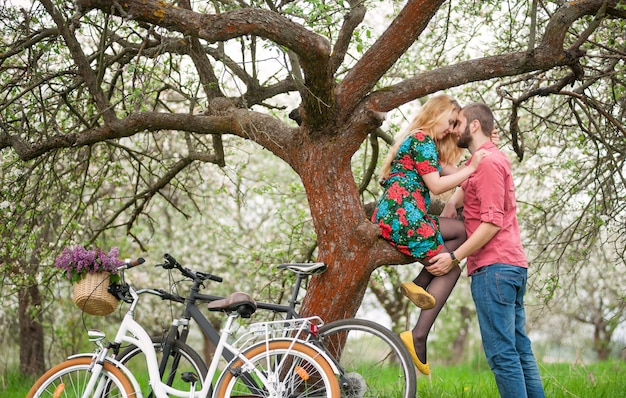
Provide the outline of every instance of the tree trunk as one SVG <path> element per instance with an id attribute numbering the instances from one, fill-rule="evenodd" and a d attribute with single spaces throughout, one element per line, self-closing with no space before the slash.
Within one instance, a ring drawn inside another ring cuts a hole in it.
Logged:
<path id="1" fill-rule="evenodd" d="M 43 343 L 44 339 L 44 334 L 41 319 L 41 300 L 37 284 L 31 286 L 23 287 L 19 292 L 19 324 L 20 334 L 19 338 L 20 350 L 20 372 L 27 375 L 40 375 L 45 372 L 44 349 Z"/>
<path id="2" fill-rule="evenodd" d="M 609 358 L 610 354 L 610 342 L 612 337 L 612 333 L 608 322 L 601 320 L 594 325 L 595 329 L 593 346 L 599 361 L 605 361 Z"/>
<path id="3" fill-rule="evenodd" d="M 24 274 L 24 282 L 20 287 L 18 293 L 18 309 L 20 356 L 20 370 L 22 374 L 34 376 L 38 376 L 45 372 L 46 368 L 44 354 L 44 332 L 42 318 L 42 301 L 38 281 L 34 276 L 39 273 L 41 260 L 39 254 L 40 243 L 48 240 L 50 229 L 50 224 L 46 224 L 40 235 L 36 246 L 27 262 L 18 260 L 14 261 L 18 269 L 14 272 Z"/>
<path id="4" fill-rule="evenodd" d="M 374 227 L 366 218 L 364 210 L 360 203 L 357 186 L 350 172 L 350 167 L 340 166 L 338 161 L 326 162 L 324 157 L 319 157 L 325 165 L 309 168 L 303 180 L 309 198 L 312 216 L 317 234 L 318 250 L 318 261 L 322 261 L 329 265 L 328 270 L 320 276 L 312 278 L 302 308 L 302 314 L 319 315 L 327 322 L 334 320 L 352 317 L 356 314 L 366 290 L 370 275 L 374 268 L 368 248 L 374 242 L 368 242 L 368 226 Z"/>

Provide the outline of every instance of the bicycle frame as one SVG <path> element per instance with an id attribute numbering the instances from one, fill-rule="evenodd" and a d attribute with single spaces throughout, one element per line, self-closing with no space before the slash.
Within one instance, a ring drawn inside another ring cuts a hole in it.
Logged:
<path id="1" fill-rule="evenodd" d="M 184 299 L 185 307 L 183 317 L 174 320 L 172 325 L 176 330 L 181 326 L 184 328 L 179 339 L 185 343 L 188 332 L 188 322 L 191 318 L 197 323 L 204 334 L 213 344 L 217 344 L 219 338 L 219 334 L 198 307 L 196 303 L 207 303 L 225 298 L 221 296 L 203 294 L 199 292 L 200 283 L 195 281 L 188 297 Z M 302 283 L 307 277 L 303 274 L 298 274 L 295 283 L 289 305 L 284 305 L 256 301 L 257 309 L 267 310 L 272 312 L 285 314 L 285 320 L 301 318 L 295 308 L 299 303 L 297 299 Z M 227 360 L 232 360 L 232 353 L 225 351 L 224 355 Z M 172 338 L 172 333 L 168 333 L 168 337 Z M 153 293 L 159 295 L 158 291 Z"/>
<path id="2" fill-rule="evenodd" d="M 215 345 L 219 343 L 220 335 L 199 308 L 197 303 L 208 303 L 225 298 L 221 296 L 203 294 L 199 292 L 199 282 L 195 281 L 192 287 L 189 296 L 185 298 L 184 304 L 185 306 L 182 318 L 178 318 L 174 319 L 167 335 L 168 339 L 178 339 L 183 342 L 186 342 L 189 331 L 188 326 L 190 320 L 195 321 L 204 335 Z M 300 315 L 296 312 L 295 307 L 297 303 L 297 296 L 299 292 L 301 284 L 304 279 L 303 274 L 298 276 L 289 305 L 284 305 L 260 302 L 256 302 L 258 309 L 268 310 L 273 312 L 286 314 L 285 319 L 288 320 L 300 318 Z M 226 347 L 221 354 L 226 361 L 230 361 L 234 358 L 234 354 Z M 164 359 L 160 365 L 160 371 L 163 375 L 169 353 L 164 350 L 163 355 Z M 160 292 L 152 290 L 145 291 L 160 296 Z M 176 333 L 181 326 L 183 329 L 178 337 Z"/>
<path id="3" fill-rule="evenodd" d="M 185 297 L 176 297 L 177 301 L 184 301 L 183 317 L 174 319 L 166 336 L 169 343 L 174 338 L 186 343 L 189 332 L 189 320 L 195 321 L 204 335 L 215 345 L 219 343 L 220 335 L 199 308 L 198 303 L 207 303 L 223 299 L 225 297 L 200 293 L 203 280 L 196 279 L 193 272 L 187 269 L 183 269 L 173 257 L 166 255 L 169 260 L 174 263 L 176 268 L 184 275 L 191 278 L 193 282 L 189 295 Z M 285 314 L 285 321 L 302 319 L 296 309 L 297 304 L 299 304 L 298 297 L 302 284 L 310 275 L 305 273 L 296 273 L 296 280 L 288 305 L 277 304 L 264 302 L 256 302 L 257 309 L 267 310 L 277 313 Z M 339 362 L 313 339 L 303 338 L 302 341 L 322 352 L 334 369 L 340 369 Z M 159 368 L 160 374 L 163 375 L 170 355 L 169 348 L 166 344 Z M 234 360 L 234 353 L 226 346 L 221 352 L 214 353 L 214 358 L 222 355 L 227 362 Z M 147 289 L 146 292 L 154 294 L 164 298 L 163 292 Z M 208 279 L 222 281 L 217 277 L 206 273 Z M 340 378 L 344 378 L 342 370 Z M 184 328 L 179 333 L 179 327 Z"/>

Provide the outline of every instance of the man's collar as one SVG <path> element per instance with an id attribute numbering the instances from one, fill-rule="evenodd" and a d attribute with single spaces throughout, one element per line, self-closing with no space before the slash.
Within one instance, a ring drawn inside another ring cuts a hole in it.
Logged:
<path id="1" fill-rule="evenodd" d="M 490 140 L 481 145 L 477 150 L 482 149 L 491 149 L 496 148 L 496 145 Z"/>

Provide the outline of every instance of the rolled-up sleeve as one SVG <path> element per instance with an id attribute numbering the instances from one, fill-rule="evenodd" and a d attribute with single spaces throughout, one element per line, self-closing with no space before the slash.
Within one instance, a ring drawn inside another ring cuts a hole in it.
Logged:
<path id="1" fill-rule="evenodd" d="M 506 192 L 505 185 L 506 177 L 502 172 L 502 168 L 497 165 L 490 165 L 491 167 L 479 167 L 475 174 L 475 178 L 474 183 L 478 192 L 478 197 L 481 197 L 480 208 L 480 221 L 493 224 L 499 227 L 503 227 L 503 222 L 505 210 L 505 196 Z M 492 160 L 487 158 L 482 162 L 487 162 Z"/>

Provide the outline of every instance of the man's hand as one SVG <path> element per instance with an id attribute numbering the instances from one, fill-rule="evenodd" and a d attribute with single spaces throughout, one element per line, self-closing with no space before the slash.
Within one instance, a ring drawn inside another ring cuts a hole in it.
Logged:
<path id="1" fill-rule="evenodd" d="M 454 267 L 452 264 L 452 259 L 449 252 L 442 252 L 430 259 L 431 265 L 427 267 L 428 272 L 436 276 L 441 276 L 446 274 L 451 271 Z"/>
<path id="2" fill-rule="evenodd" d="M 495 236 L 495 234 L 501 229 L 497 225 L 487 222 L 482 222 L 470 237 L 459 247 L 454 252 L 455 256 L 460 260 L 463 260 L 481 248 Z M 446 275 L 454 267 L 452 264 L 452 258 L 449 252 L 441 252 L 430 259 L 431 265 L 427 268 L 430 273 L 436 276 Z"/>

